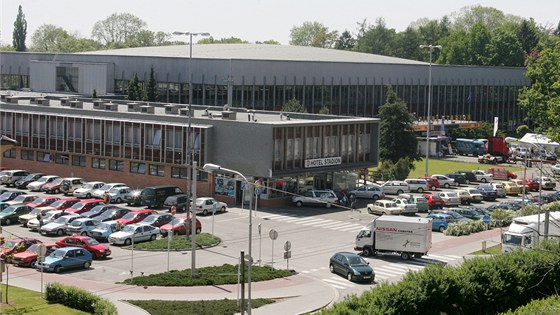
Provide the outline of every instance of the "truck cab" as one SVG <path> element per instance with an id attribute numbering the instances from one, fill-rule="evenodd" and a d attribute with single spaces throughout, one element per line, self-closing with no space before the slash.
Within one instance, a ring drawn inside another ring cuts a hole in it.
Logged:
<path id="1" fill-rule="evenodd" d="M 538 242 L 539 234 L 543 240 L 545 237 L 545 214 L 536 215 L 532 215 L 514 218 L 513 222 L 510 225 L 508 231 L 502 235 L 502 252 L 510 252 L 519 249 L 530 249 Z M 556 238 L 560 233 L 560 212 L 549 212 L 549 222 L 548 235 Z"/>

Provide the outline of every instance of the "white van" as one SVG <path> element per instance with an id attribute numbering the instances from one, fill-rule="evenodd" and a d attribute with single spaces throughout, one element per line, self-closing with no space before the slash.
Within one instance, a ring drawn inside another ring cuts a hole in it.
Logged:
<path id="1" fill-rule="evenodd" d="M 410 192 L 410 189 L 408 183 L 404 181 L 387 181 L 380 187 L 382 187 L 385 194 L 395 194 L 397 195 Z"/>
<path id="2" fill-rule="evenodd" d="M 404 181 L 408 184 L 410 191 L 421 193 L 429 190 L 428 182 L 424 179 L 408 179 L 408 178 Z"/>

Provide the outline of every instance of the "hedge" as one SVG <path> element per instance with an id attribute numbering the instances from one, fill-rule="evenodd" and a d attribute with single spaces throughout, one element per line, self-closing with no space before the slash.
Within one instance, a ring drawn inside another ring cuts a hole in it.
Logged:
<path id="1" fill-rule="evenodd" d="M 560 314 L 560 296 L 557 295 L 542 299 L 535 300 L 524 306 L 522 306 L 513 311 L 509 311 L 505 313 L 502 313 L 502 315 L 541 315 Z"/>
<path id="2" fill-rule="evenodd" d="M 110 315 L 119 314 L 114 304 L 87 291 L 76 287 L 63 285 L 59 283 L 48 283 L 46 287 L 46 300 L 52 303 L 57 303 L 92 314 L 101 315 Z"/>
<path id="3" fill-rule="evenodd" d="M 359 296 L 351 296 L 327 309 L 318 314 L 445 314 L 451 315 L 468 314 L 494 314 L 507 311 L 526 304 L 534 299 L 544 298 L 557 293 L 560 280 L 560 266 L 558 242 L 551 251 L 538 250 L 528 251 L 519 251 L 487 258 L 473 258 L 456 267 L 439 264 L 427 266 L 424 270 L 417 272 L 408 272 L 400 282 L 388 284 L 384 282 Z"/>

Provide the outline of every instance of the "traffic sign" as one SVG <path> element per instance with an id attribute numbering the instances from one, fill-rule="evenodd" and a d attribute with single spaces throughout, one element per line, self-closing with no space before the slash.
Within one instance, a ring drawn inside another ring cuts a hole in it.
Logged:
<path id="1" fill-rule="evenodd" d="M 269 238 L 270 236 L 271 240 L 276 240 L 278 237 L 278 232 L 276 230 L 272 229 L 271 229 L 269 233 Z"/>
<path id="2" fill-rule="evenodd" d="M 255 188 L 255 196 L 259 196 L 261 193 L 262 192 L 260 188 Z"/>
<path id="3" fill-rule="evenodd" d="M 291 248 L 291 243 L 290 241 L 286 241 L 284 245 L 284 249 L 285 251 L 289 251 Z"/>
<path id="4" fill-rule="evenodd" d="M 44 258 L 45 254 L 46 256 L 47 249 L 45 245 L 43 244 L 39 244 L 37 248 L 37 254 L 38 254 L 40 258 Z"/>
<path id="5" fill-rule="evenodd" d="M 284 259 L 288 259 L 291 258 L 291 251 L 288 251 L 284 252 Z"/>
<path id="6" fill-rule="evenodd" d="M 486 215 L 484 215 L 483 218 L 484 225 L 485 224 L 489 225 L 490 223 L 490 216 Z"/>

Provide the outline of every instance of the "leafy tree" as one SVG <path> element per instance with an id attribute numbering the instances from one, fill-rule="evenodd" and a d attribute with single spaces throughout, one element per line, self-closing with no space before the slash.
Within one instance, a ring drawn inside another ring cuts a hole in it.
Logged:
<path id="1" fill-rule="evenodd" d="M 245 40 L 243 40 L 239 38 L 234 37 L 218 39 L 214 39 L 211 35 L 210 37 L 201 39 L 196 43 L 201 44 L 248 44 L 249 42 Z"/>
<path id="2" fill-rule="evenodd" d="M 490 43 L 491 39 L 491 35 L 486 26 L 482 23 L 475 23 L 471 28 L 468 36 L 467 51 L 471 58 L 470 60 L 467 60 L 467 64 L 472 65 L 484 65 L 487 59 L 486 55 L 486 51 L 487 47 Z"/>
<path id="3" fill-rule="evenodd" d="M 305 22 L 300 26 L 295 26 L 291 28 L 290 35 L 290 45 L 301 46 L 309 46 L 327 48 L 331 48 L 336 41 L 338 35 L 337 31 L 329 31 L 328 27 L 327 27 L 320 23 L 315 21 L 316 22 Z"/>
<path id="4" fill-rule="evenodd" d="M 506 17 L 506 15 L 501 11 L 497 9 L 490 7 L 484 7 L 480 5 L 475 5 L 473 6 L 467 6 L 462 8 L 458 14 L 457 12 L 454 27 L 460 29 L 469 31 L 473 30 L 474 25 L 479 24 L 483 25 L 488 29 L 494 29 L 505 22 L 514 19 L 510 16 Z"/>
<path id="5" fill-rule="evenodd" d="M 21 4 L 19 5 L 18 12 L 16 19 L 14 23 L 13 38 L 13 46 L 15 49 L 15 51 L 22 52 L 26 51 L 26 44 L 25 44 L 27 33 L 27 22 L 24 15 Z"/>
<path id="6" fill-rule="evenodd" d="M 281 43 L 275 40 L 267 40 L 262 42 L 258 41 L 254 42 L 257 44 L 261 44 L 276 45 L 280 45 Z"/>
<path id="7" fill-rule="evenodd" d="M 484 64 L 492 66 L 499 66 L 522 67 L 524 63 L 524 53 L 523 48 L 517 36 L 513 32 L 505 30 L 504 28 L 498 28 L 493 34 L 486 48 L 487 60 Z"/>
<path id="8" fill-rule="evenodd" d="M 402 158 L 409 157 L 410 168 L 413 168 L 413 162 L 417 157 L 417 141 L 413 126 L 415 119 L 414 115 L 409 112 L 406 103 L 399 99 L 390 85 L 388 87 L 386 103 L 380 107 L 379 112 L 381 120 L 380 133 L 380 156 L 381 160 L 389 160 L 396 164 Z"/>
<path id="9" fill-rule="evenodd" d="M 329 115 L 330 113 L 330 111 L 328 107 L 327 106 L 324 106 L 319 110 L 319 114 L 325 115 Z"/>
<path id="10" fill-rule="evenodd" d="M 62 28 L 55 25 L 49 24 L 43 24 L 34 32 L 31 39 L 32 43 L 32 49 L 36 51 L 47 52 L 69 52 L 67 45 L 70 40 L 70 36 L 67 31 Z"/>
<path id="11" fill-rule="evenodd" d="M 161 32 L 155 32 L 148 30 L 141 30 L 134 34 L 130 37 L 126 43 L 126 47 L 144 47 L 157 46 L 172 45 L 169 41 L 171 36 L 169 33 Z"/>
<path id="12" fill-rule="evenodd" d="M 530 132 L 530 128 L 526 125 L 525 124 L 518 126 L 516 129 L 516 137 L 519 138 L 523 137 L 526 133 Z"/>
<path id="13" fill-rule="evenodd" d="M 157 82 L 155 78 L 154 68 L 155 67 L 151 66 L 150 71 L 150 76 L 147 84 L 146 91 L 146 100 L 152 102 L 153 102 L 157 101 L 158 93 L 157 86 Z"/>
<path id="14" fill-rule="evenodd" d="M 551 33 L 555 36 L 560 37 L 560 22 L 559 22 L 555 30 Z"/>
<path id="15" fill-rule="evenodd" d="M 137 74 L 138 73 L 134 73 L 132 80 L 129 81 L 127 91 L 127 99 L 130 100 L 137 101 L 142 100 L 142 92 Z"/>
<path id="16" fill-rule="evenodd" d="M 396 31 L 393 29 L 388 29 L 383 18 L 378 18 L 375 25 L 368 25 L 365 20 L 360 24 L 359 31 L 357 38 L 355 50 L 361 52 L 384 55 L 389 56 L 393 56 L 394 54 L 396 43 Z"/>
<path id="17" fill-rule="evenodd" d="M 304 113 L 306 112 L 306 108 L 296 99 L 294 98 L 290 100 L 285 104 L 283 105 L 282 110 L 284 112 L 299 112 Z"/>
<path id="18" fill-rule="evenodd" d="M 395 56 L 397 57 L 409 59 L 421 60 L 421 56 L 422 50 L 418 47 L 421 45 L 419 33 L 417 30 L 409 26 L 405 31 L 398 34 L 396 40 L 397 45 L 395 52 Z"/>
<path id="19" fill-rule="evenodd" d="M 355 44 L 355 40 L 352 36 L 349 31 L 345 30 L 339 37 L 336 42 L 334 48 L 340 50 L 352 50 Z"/>
<path id="20" fill-rule="evenodd" d="M 442 48 L 437 59 L 437 63 L 448 64 L 455 64 L 466 65 L 471 64 L 472 60 L 472 56 L 469 52 L 467 48 L 469 45 L 469 38 L 467 33 L 463 30 L 459 30 L 451 33 L 447 36 L 441 39 L 440 41 Z"/>
<path id="21" fill-rule="evenodd" d="M 130 39 L 136 35 L 148 25 L 145 22 L 139 18 L 129 13 L 114 13 L 105 19 L 97 22 L 95 24 L 92 31 L 92 37 L 108 47 L 119 47 L 119 45 L 125 45 Z"/>
<path id="22" fill-rule="evenodd" d="M 394 166 L 393 169 L 394 176 L 396 180 L 403 180 L 407 178 L 411 170 L 411 165 L 413 165 L 413 161 L 408 157 L 403 157 L 405 158 L 400 158 Z"/>
<path id="23" fill-rule="evenodd" d="M 534 20 L 532 19 L 522 21 L 517 32 L 517 36 L 521 44 L 523 50 L 525 54 L 529 54 L 537 45 L 541 36 L 541 34 Z"/>

